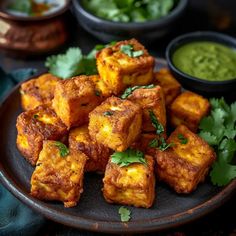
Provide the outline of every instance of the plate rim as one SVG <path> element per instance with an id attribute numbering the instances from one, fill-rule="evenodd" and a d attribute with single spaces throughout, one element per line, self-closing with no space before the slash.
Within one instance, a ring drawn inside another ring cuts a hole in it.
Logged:
<path id="1" fill-rule="evenodd" d="M 232 196 L 236 189 L 236 179 L 232 181 L 218 193 L 206 201 L 194 207 L 176 214 L 152 219 L 148 219 L 145 221 L 132 221 L 125 223 L 116 221 L 112 222 L 103 220 L 99 221 L 89 218 L 84 218 L 80 216 L 73 216 L 48 207 L 46 203 L 37 199 L 33 198 L 30 194 L 19 187 L 10 176 L 5 169 L 0 158 L 0 182 L 17 198 L 26 205 L 47 218 L 58 223 L 79 229 L 91 231 L 95 232 L 114 233 L 118 234 L 123 233 L 139 233 L 159 231 L 161 230 L 173 228 L 190 222 L 196 220 L 205 215 L 211 212 L 222 205 Z M 7 103 L 12 94 L 15 93 L 23 82 L 21 82 L 11 89 L 6 95 L 0 105 L 0 115 L 5 103 Z M 159 62 L 166 62 L 162 58 Z M 34 78 L 35 76 L 30 77 Z"/>

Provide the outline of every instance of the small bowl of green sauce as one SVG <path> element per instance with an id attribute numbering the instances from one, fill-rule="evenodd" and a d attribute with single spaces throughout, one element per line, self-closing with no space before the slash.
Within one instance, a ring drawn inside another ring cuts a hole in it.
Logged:
<path id="1" fill-rule="evenodd" d="M 232 92 L 236 90 L 236 39 L 220 33 L 204 31 L 202 32 L 194 32 L 180 36 L 171 41 L 166 50 L 166 56 L 170 70 L 185 88 L 204 94 L 204 95 L 221 94 Z"/>

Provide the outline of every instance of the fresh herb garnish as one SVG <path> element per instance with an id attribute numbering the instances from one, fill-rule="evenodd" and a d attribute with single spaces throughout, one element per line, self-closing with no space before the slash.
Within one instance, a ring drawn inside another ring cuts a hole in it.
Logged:
<path id="1" fill-rule="evenodd" d="M 49 70 L 50 73 L 54 75 L 63 79 L 67 79 L 72 77 L 75 76 L 83 74 L 88 75 L 93 75 L 98 74 L 97 70 L 96 61 L 96 54 L 102 49 L 106 47 L 108 47 L 112 45 L 117 42 L 111 42 L 110 44 L 104 45 L 98 45 L 93 49 L 91 51 L 88 55 L 82 55 L 81 49 L 79 47 L 71 48 L 70 48 L 63 54 L 54 55 L 47 57 L 45 64 L 45 65 Z"/>
<path id="2" fill-rule="evenodd" d="M 149 147 L 153 147 L 157 148 L 162 151 L 163 151 L 174 145 L 173 143 L 167 143 L 162 135 L 163 135 L 164 131 L 164 127 L 163 126 L 158 120 L 156 116 L 152 110 L 149 111 L 149 117 L 150 115 L 151 122 L 153 126 L 156 130 L 156 133 L 159 137 L 159 142 L 158 139 L 154 139 L 149 143 Z"/>
<path id="3" fill-rule="evenodd" d="M 27 15 L 31 15 L 32 13 L 32 1 L 28 0 L 16 0 L 12 2 L 11 3 L 8 7 L 9 10 L 11 10 L 19 12 L 26 13 Z"/>
<path id="4" fill-rule="evenodd" d="M 150 20 L 158 19 L 162 17 L 167 15 L 173 8 L 175 4 L 176 0 L 108 0 L 110 1 L 104 0 L 83 0 L 82 2 L 84 7 L 93 14 L 99 17 L 109 20 L 117 22 L 144 22 Z"/>
<path id="5" fill-rule="evenodd" d="M 138 150 L 133 150 L 135 149 L 128 148 L 126 151 L 122 152 L 116 152 L 111 155 L 111 162 L 116 164 L 120 166 L 121 167 L 127 166 L 133 163 L 139 163 L 146 164 L 146 159 L 145 161 L 144 153 Z"/>
<path id="6" fill-rule="evenodd" d="M 55 141 L 54 145 L 57 147 L 58 147 L 61 157 L 64 157 L 68 155 L 69 154 L 69 150 L 66 145 L 58 141 Z"/>
<path id="7" fill-rule="evenodd" d="M 113 114 L 113 112 L 111 111 L 106 111 L 102 114 L 105 116 L 112 116 Z"/>
<path id="8" fill-rule="evenodd" d="M 121 45 L 120 50 L 122 52 L 130 57 L 138 57 L 144 54 L 143 50 L 134 51 L 134 49 L 132 45 L 128 44 L 129 45 Z"/>
<path id="9" fill-rule="evenodd" d="M 156 148 L 158 147 L 158 142 L 159 144 L 158 139 L 154 138 L 156 139 L 151 140 L 148 145 L 149 147 Z"/>
<path id="10" fill-rule="evenodd" d="M 35 119 L 37 119 L 39 116 L 40 115 L 34 114 L 33 117 Z"/>
<path id="11" fill-rule="evenodd" d="M 223 98 L 219 99 L 213 98 L 210 101 L 212 109 L 210 115 L 202 119 L 199 127 L 200 131 L 199 135 L 210 145 L 214 148 L 217 154 L 217 159 L 213 165 L 210 174 L 211 180 L 214 185 L 223 186 L 229 183 L 232 179 L 236 178 L 236 166 L 233 162 L 236 150 L 236 143 L 235 139 L 236 135 L 236 101 L 230 105 L 227 104 Z"/>
<path id="12" fill-rule="evenodd" d="M 99 97 L 101 96 L 101 92 L 97 90 L 95 90 L 95 95 Z"/>
<path id="13" fill-rule="evenodd" d="M 150 110 L 149 113 L 150 118 L 153 126 L 156 130 L 156 133 L 159 135 L 163 133 L 164 132 L 164 128 L 163 126 L 158 120 L 156 116 L 152 110 Z"/>
<path id="14" fill-rule="evenodd" d="M 187 144 L 188 143 L 188 139 L 186 137 L 185 138 L 183 134 L 179 133 L 177 136 L 180 141 L 181 144 Z"/>
<path id="15" fill-rule="evenodd" d="M 135 91 L 137 89 L 148 89 L 156 87 L 156 85 L 152 84 L 148 85 L 142 86 L 136 86 L 127 88 L 121 96 L 121 99 L 125 99 L 133 93 L 133 91 Z"/>
<path id="16" fill-rule="evenodd" d="M 130 220 L 131 216 L 131 211 L 128 209 L 122 206 L 123 207 L 120 207 L 118 212 L 120 215 L 121 221 L 124 222 L 128 222 Z"/>

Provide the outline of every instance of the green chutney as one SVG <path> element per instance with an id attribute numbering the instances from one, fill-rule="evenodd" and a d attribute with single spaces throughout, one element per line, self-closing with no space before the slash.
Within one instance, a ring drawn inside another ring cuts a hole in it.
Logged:
<path id="1" fill-rule="evenodd" d="M 236 50 L 218 43 L 207 41 L 192 42 L 182 46 L 175 51 L 172 58 L 174 66 L 180 70 L 185 73 L 200 79 L 211 81 L 219 81 L 230 80 L 236 78 Z"/>

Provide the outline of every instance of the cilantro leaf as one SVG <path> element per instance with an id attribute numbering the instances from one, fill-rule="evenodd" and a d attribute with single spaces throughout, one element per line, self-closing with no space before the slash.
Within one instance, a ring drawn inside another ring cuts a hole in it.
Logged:
<path id="1" fill-rule="evenodd" d="M 164 132 L 164 128 L 163 126 L 158 120 L 156 116 L 152 110 L 150 110 L 149 113 L 150 118 L 153 126 L 156 130 L 157 135 L 158 134 L 162 134 Z"/>
<path id="2" fill-rule="evenodd" d="M 130 220 L 131 216 L 131 211 L 128 209 L 122 206 L 123 207 L 120 207 L 118 212 L 120 215 L 121 221 L 124 222 L 128 222 Z"/>
<path id="3" fill-rule="evenodd" d="M 212 182 L 214 185 L 223 186 L 229 183 L 232 179 L 236 178 L 236 165 L 231 165 L 226 162 L 222 162 L 216 161 L 213 165 L 212 172 L 211 170 L 210 175 Z"/>
<path id="4" fill-rule="evenodd" d="M 160 137 L 160 144 L 158 148 L 162 151 L 164 151 L 170 147 L 174 146 L 174 143 L 167 143 L 163 137 Z"/>
<path id="5" fill-rule="evenodd" d="M 216 136 L 215 135 L 210 133 L 211 132 L 205 131 L 200 131 L 199 136 L 205 140 L 209 145 L 218 145 L 219 143 L 219 141 L 218 141 Z"/>
<path id="6" fill-rule="evenodd" d="M 158 140 L 156 139 L 154 139 L 150 141 L 148 145 L 149 147 L 156 148 L 158 147 Z"/>
<path id="7" fill-rule="evenodd" d="M 19 12 L 25 13 L 29 15 L 33 14 L 32 13 L 32 1 L 28 0 L 14 0 L 16 1 L 12 1 L 10 5 L 9 3 L 8 9 L 11 10 Z"/>
<path id="8" fill-rule="evenodd" d="M 187 144 L 188 143 L 188 139 L 186 137 L 185 138 L 183 134 L 179 133 L 177 136 L 180 141 L 181 144 Z"/>
<path id="9" fill-rule="evenodd" d="M 61 157 L 64 157 L 68 155 L 69 154 L 69 150 L 66 146 L 66 145 L 58 141 L 55 141 L 54 145 L 57 147 L 58 147 Z"/>
<path id="10" fill-rule="evenodd" d="M 156 85 L 152 84 L 148 85 L 142 86 L 136 86 L 127 88 L 121 96 L 121 99 L 125 99 L 131 95 L 136 89 L 148 89 L 156 87 Z"/>
<path id="11" fill-rule="evenodd" d="M 105 116 L 112 116 L 113 114 L 113 112 L 111 111 L 106 111 L 102 114 Z"/>
<path id="12" fill-rule="evenodd" d="M 236 167 L 233 163 L 235 155 L 236 149 L 236 143 L 235 139 L 236 135 L 236 129 L 235 125 L 236 121 L 236 102 L 229 105 L 225 102 L 224 98 L 216 99 L 218 98 L 213 98 L 209 100 L 212 108 L 211 113 L 208 117 L 202 119 L 199 127 L 200 131 L 199 135 L 210 145 L 214 148 L 217 154 L 217 161 L 213 164 L 212 169 L 210 173 L 212 183 L 216 185 L 221 186 L 228 184 L 232 179 L 236 178 Z"/>
<path id="13" fill-rule="evenodd" d="M 116 152 L 111 155 L 111 162 L 116 164 L 120 166 L 121 167 L 127 166 L 133 163 L 138 163 L 147 164 L 144 155 L 144 153 L 138 150 L 133 150 L 135 149 L 128 148 L 126 151 L 122 152 Z"/>
<path id="14" fill-rule="evenodd" d="M 144 54 L 144 52 L 142 50 L 134 51 L 133 46 L 128 44 L 129 45 L 121 45 L 120 50 L 122 52 L 130 57 L 138 57 Z"/>

